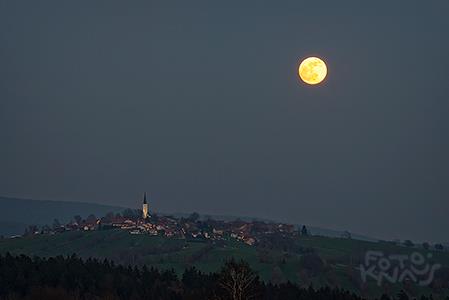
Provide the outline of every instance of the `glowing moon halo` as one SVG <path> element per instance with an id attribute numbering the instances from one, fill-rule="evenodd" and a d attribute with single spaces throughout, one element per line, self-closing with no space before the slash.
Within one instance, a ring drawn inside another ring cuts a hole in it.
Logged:
<path id="1" fill-rule="evenodd" d="M 317 57 L 308 57 L 302 61 L 298 69 L 298 73 L 301 79 L 306 83 L 312 85 L 318 84 L 324 80 L 327 74 L 327 67 L 324 61 Z"/>

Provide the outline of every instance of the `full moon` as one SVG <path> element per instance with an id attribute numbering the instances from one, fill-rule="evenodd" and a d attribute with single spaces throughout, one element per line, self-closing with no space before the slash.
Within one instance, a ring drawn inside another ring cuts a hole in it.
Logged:
<path id="1" fill-rule="evenodd" d="M 313 85 L 317 84 L 323 81 L 327 74 L 327 67 L 324 61 L 317 57 L 308 57 L 302 61 L 299 67 L 298 72 L 300 77 L 305 83 Z"/>

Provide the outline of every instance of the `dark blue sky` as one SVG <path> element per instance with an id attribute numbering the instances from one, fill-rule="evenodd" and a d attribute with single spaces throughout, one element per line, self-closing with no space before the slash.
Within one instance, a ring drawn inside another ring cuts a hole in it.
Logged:
<path id="1" fill-rule="evenodd" d="M 85 201 L 132 206 L 139 205 L 142 191 L 150 192 L 150 205 L 160 211 L 192 212 L 255 216 L 358 232 L 378 237 L 439 241 L 449 241 L 449 17 L 449 1 L 294 1 L 132 1 L 0 1 L 0 195 L 41 199 Z M 298 81 L 296 71 L 300 59 L 310 55 L 321 56 L 328 64 L 329 74 L 325 83 L 317 87 L 306 86 Z"/>

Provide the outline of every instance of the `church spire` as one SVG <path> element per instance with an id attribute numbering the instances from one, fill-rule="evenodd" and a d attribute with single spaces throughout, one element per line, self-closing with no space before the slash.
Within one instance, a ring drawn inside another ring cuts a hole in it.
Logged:
<path id="1" fill-rule="evenodd" d="M 146 192 L 145 191 L 144 196 L 142 208 L 142 216 L 145 221 L 149 216 L 149 206 L 147 202 L 146 196 Z"/>

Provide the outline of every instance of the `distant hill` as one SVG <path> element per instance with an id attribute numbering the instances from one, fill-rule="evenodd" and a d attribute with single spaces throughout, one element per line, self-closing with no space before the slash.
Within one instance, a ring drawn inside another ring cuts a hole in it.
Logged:
<path id="1" fill-rule="evenodd" d="M 123 207 L 103 205 L 99 204 L 78 202 L 51 201 L 45 200 L 37 200 L 13 198 L 4 197 L 0 197 L 0 235 L 8 236 L 23 233 L 26 226 L 33 224 L 38 225 L 52 224 L 55 217 L 61 222 L 67 222 L 76 215 L 87 217 L 90 213 L 98 216 L 102 216 L 109 212 L 119 212 L 124 210 Z"/>
<path id="2" fill-rule="evenodd" d="M 28 225 L 51 225 L 56 217 L 61 223 L 70 221 L 76 214 L 86 218 L 90 213 L 99 216 L 103 216 L 109 212 L 122 212 L 126 207 L 112 206 L 92 203 L 80 202 L 72 202 L 48 200 L 38 200 L 4 197 L 0 197 L 0 235 L 8 236 L 22 234 Z M 252 221 L 275 222 L 274 220 L 241 216 L 209 215 L 205 214 L 200 217 L 204 219 L 210 218 L 228 221 L 238 219 L 246 221 Z M 334 237 L 341 237 L 344 232 L 316 227 L 308 226 L 309 231 L 315 235 Z M 376 239 L 362 235 L 352 234 L 352 238 L 367 241 L 376 241 Z M 188 213 L 171 213 L 173 214 L 161 213 L 165 215 L 172 215 L 178 217 L 189 217 Z"/>
<path id="3" fill-rule="evenodd" d="M 308 229 L 312 235 L 322 236 L 327 237 L 333 237 L 337 238 L 344 237 L 346 232 L 335 230 L 322 228 L 318 227 L 308 226 Z M 365 241 L 376 242 L 378 241 L 378 239 L 359 234 L 353 233 L 351 231 L 351 238 L 353 239 Z"/>

